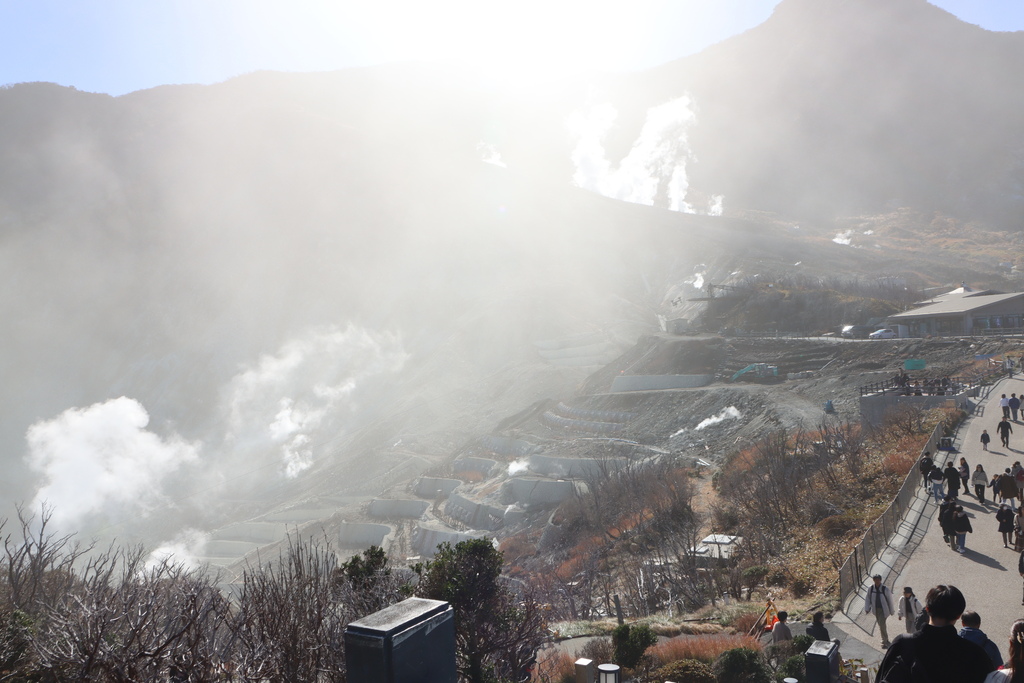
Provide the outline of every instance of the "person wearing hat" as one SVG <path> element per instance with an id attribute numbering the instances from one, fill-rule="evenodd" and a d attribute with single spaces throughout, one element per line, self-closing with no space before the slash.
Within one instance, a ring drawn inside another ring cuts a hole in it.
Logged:
<path id="1" fill-rule="evenodd" d="M 916 596 L 914 595 L 912 587 L 907 586 L 903 590 L 903 594 L 898 602 L 898 619 L 902 621 L 905 617 L 905 625 L 906 633 L 913 633 L 917 630 L 915 625 L 917 617 L 924 608 Z"/>
<path id="2" fill-rule="evenodd" d="M 873 583 L 866 593 L 864 610 L 866 614 L 873 614 L 878 624 L 883 648 L 888 648 L 890 644 L 886 622 L 888 618 L 894 611 L 891 592 L 889 588 L 882 584 L 882 578 L 880 574 L 874 574 Z"/>

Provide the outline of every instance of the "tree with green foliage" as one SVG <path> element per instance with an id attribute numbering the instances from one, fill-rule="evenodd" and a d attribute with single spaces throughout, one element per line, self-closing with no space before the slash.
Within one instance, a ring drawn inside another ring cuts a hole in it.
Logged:
<path id="1" fill-rule="evenodd" d="M 453 609 L 456 633 L 458 666 L 461 677 L 471 683 L 490 683 L 519 679 L 545 637 L 546 627 L 539 605 L 531 594 L 517 595 L 509 583 L 501 580 L 503 556 L 488 539 L 474 539 L 452 546 L 446 543 L 439 546 L 434 559 L 421 568 L 422 577 L 416 592 L 421 597 L 449 602 Z"/>
<path id="2" fill-rule="evenodd" d="M 411 571 L 401 568 L 394 570 L 390 564 L 386 553 L 381 547 L 372 546 L 360 555 L 356 555 L 344 562 L 335 570 L 334 581 L 334 590 L 339 600 L 345 604 L 355 619 L 371 614 L 410 596 L 414 590 L 411 581 L 414 577 Z"/>
<path id="3" fill-rule="evenodd" d="M 636 668 L 646 650 L 657 642 L 657 637 L 650 627 L 644 624 L 636 625 L 622 624 L 613 631 L 612 638 L 615 652 L 614 661 L 621 666 L 630 669 Z"/>

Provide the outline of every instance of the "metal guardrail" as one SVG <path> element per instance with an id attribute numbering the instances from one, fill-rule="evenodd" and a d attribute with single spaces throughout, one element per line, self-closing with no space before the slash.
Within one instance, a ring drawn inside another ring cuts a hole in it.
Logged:
<path id="1" fill-rule="evenodd" d="M 898 395 L 915 396 L 918 388 L 912 383 L 921 383 L 920 389 L 923 396 L 956 395 L 965 390 L 988 383 L 1007 372 L 1004 368 L 993 368 L 985 372 L 969 376 L 961 376 L 942 378 L 942 382 L 948 379 L 948 385 L 927 386 L 923 384 L 926 380 L 933 381 L 937 378 L 910 378 L 911 384 L 902 384 L 894 377 L 861 386 L 860 391 L 861 396 L 868 395 L 893 393 Z"/>
<path id="2" fill-rule="evenodd" d="M 905 479 L 893 501 L 882 514 L 869 528 L 862 539 L 852 551 L 840 569 L 839 574 L 840 604 L 845 605 L 850 595 L 858 590 L 864 578 L 868 574 L 872 562 L 879 557 L 898 528 L 917 496 L 918 489 L 922 488 L 922 478 L 915 465 Z M 940 422 L 935 428 L 921 452 L 929 451 L 933 453 L 938 449 L 939 440 L 943 434 L 943 426 Z"/>

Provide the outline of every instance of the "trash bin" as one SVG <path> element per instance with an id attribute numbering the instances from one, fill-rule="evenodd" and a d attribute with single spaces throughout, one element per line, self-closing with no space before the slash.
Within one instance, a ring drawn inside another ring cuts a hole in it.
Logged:
<path id="1" fill-rule="evenodd" d="M 805 666 L 807 683 L 835 683 L 839 680 L 840 672 L 840 660 L 838 644 L 831 641 L 816 641 L 805 651 Z"/>
<path id="2" fill-rule="evenodd" d="M 344 633 L 348 680 L 364 683 L 455 683 L 457 679 L 455 652 L 454 612 L 447 602 L 415 598 L 410 598 L 349 624 Z"/>

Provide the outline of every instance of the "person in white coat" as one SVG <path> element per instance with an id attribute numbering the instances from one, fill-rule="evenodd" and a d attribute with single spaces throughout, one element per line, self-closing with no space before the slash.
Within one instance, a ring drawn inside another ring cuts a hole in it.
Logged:
<path id="1" fill-rule="evenodd" d="M 865 613 L 874 615 L 878 624 L 883 648 L 887 648 L 891 645 L 887 630 L 887 618 L 893 614 L 894 610 L 891 591 L 888 587 L 883 585 L 881 575 L 877 574 L 873 576 L 873 585 L 867 590 L 865 601 Z"/>
<path id="2" fill-rule="evenodd" d="M 915 623 L 918 616 L 923 609 L 923 606 L 913 592 L 912 587 L 905 587 L 902 595 L 898 602 L 898 608 L 897 613 L 900 620 L 905 619 L 905 625 L 906 633 L 910 634 L 916 631 Z"/>

